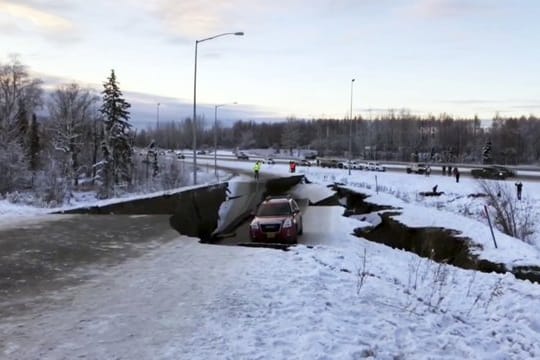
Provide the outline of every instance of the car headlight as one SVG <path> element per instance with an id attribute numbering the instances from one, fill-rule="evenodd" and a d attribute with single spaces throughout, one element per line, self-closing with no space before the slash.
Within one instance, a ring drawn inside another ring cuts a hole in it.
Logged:
<path id="1" fill-rule="evenodd" d="M 283 222 L 283 226 L 284 228 L 288 228 L 292 227 L 293 223 L 291 219 L 292 218 L 288 218 Z"/>
<path id="2" fill-rule="evenodd" d="M 259 228 L 259 223 L 257 222 L 252 222 L 250 225 L 250 229 L 253 230 L 258 230 Z"/>

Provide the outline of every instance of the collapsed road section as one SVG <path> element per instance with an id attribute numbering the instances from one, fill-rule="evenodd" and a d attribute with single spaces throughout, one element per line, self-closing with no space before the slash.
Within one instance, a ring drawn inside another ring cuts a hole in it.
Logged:
<path id="1" fill-rule="evenodd" d="M 202 242 L 211 242 L 234 229 L 245 220 L 265 196 L 286 193 L 288 189 L 303 181 L 303 175 L 293 175 L 295 176 L 266 178 L 259 181 L 253 181 L 250 177 L 243 180 L 196 187 L 169 194 L 161 195 L 100 206 L 84 207 L 61 212 L 65 214 L 135 215 L 170 215 L 170 226 L 183 235 L 200 238 Z"/>
<path id="2" fill-rule="evenodd" d="M 412 252 L 424 257 L 463 268 L 489 272 L 512 272 L 517 278 L 540 282 L 540 268 L 534 267 L 516 266 L 509 268 L 502 264 L 478 258 L 474 252 L 476 244 L 456 231 L 442 228 L 410 228 L 395 219 L 402 210 L 369 203 L 365 195 L 340 186 L 317 200 L 309 201 L 310 184 L 301 184 L 305 177 L 298 175 L 255 182 L 250 178 L 240 181 L 195 187 L 180 192 L 101 206 L 89 207 L 64 211 L 71 216 L 55 215 L 55 220 L 4 230 L 0 234 L 2 249 L 0 272 L 0 295 L 6 300 L 20 297 L 20 301 L 0 303 L 0 315 L 12 313 L 17 307 L 25 308 L 32 305 L 21 296 L 28 296 L 36 301 L 35 294 L 42 294 L 46 290 L 54 290 L 69 285 L 75 285 L 90 278 L 96 265 L 101 268 L 115 265 L 131 257 L 139 256 L 163 243 L 178 240 L 178 233 L 197 238 L 208 243 L 239 245 L 222 239 L 234 231 L 244 234 L 238 226 L 245 224 L 251 212 L 265 196 L 292 192 L 307 215 L 304 219 L 305 231 L 298 243 L 308 246 L 323 244 L 342 215 L 353 216 L 361 220 L 368 217 L 379 218 L 379 224 L 370 228 L 362 227 L 354 230 L 356 235 L 365 239 Z"/>
<path id="3" fill-rule="evenodd" d="M 254 183 L 250 180 L 239 183 L 244 192 L 232 194 L 227 183 L 195 187 L 174 193 L 158 195 L 142 199 L 130 199 L 122 202 L 85 207 L 60 212 L 9 227 L 0 230 L 0 318 L 12 315 L 40 303 L 55 303 L 48 296 L 54 297 L 54 292 L 65 287 L 74 286 L 87 281 L 107 267 L 115 266 L 130 258 L 141 256 L 165 243 L 173 241 L 186 241 L 179 234 L 211 241 L 218 231 L 228 231 L 238 220 L 249 214 L 252 205 L 257 203 L 269 192 L 285 191 L 302 180 L 302 176 L 270 179 L 266 182 Z M 231 212 L 226 216 L 221 205 L 229 205 Z"/>

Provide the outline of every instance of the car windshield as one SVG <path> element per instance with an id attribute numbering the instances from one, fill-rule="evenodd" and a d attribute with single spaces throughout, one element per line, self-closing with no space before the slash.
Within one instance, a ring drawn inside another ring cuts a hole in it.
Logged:
<path id="1" fill-rule="evenodd" d="M 291 214 L 291 210 L 289 204 L 285 202 L 280 203 L 270 203 L 261 205 L 257 211 L 256 216 L 262 217 L 275 216 L 286 216 Z"/>

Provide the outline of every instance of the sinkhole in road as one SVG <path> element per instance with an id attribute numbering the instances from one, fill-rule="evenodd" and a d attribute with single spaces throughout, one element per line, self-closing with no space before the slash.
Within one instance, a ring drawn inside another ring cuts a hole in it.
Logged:
<path id="1" fill-rule="evenodd" d="M 369 202 L 366 195 L 336 184 L 332 188 L 336 194 L 310 206 L 344 205 L 344 216 L 377 213 L 381 218 L 381 224 L 368 231 L 356 229 L 354 234 L 368 240 L 415 253 L 420 256 L 466 269 L 476 270 L 484 272 L 513 273 L 517 278 L 540 283 L 540 267 L 532 266 L 515 266 L 509 269 L 505 265 L 478 258 L 474 253 L 474 247 L 478 246 L 455 230 L 431 227 L 425 228 L 411 228 L 393 219 L 401 210 L 386 206 L 377 205 Z M 225 227 L 219 227 L 221 205 L 232 198 L 227 192 L 227 185 L 213 186 L 177 194 L 173 200 L 175 209 L 170 220 L 171 226 L 183 235 L 199 237 L 202 243 L 273 248 L 287 250 L 291 245 L 277 244 L 254 243 L 249 240 L 248 227 L 251 212 L 267 195 L 280 195 L 288 192 L 291 188 L 305 180 L 302 176 L 272 179 L 261 186 L 249 181 L 243 184 L 242 195 L 232 201 L 238 205 L 233 220 L 229 219 Z M 143 206 L 148 210 L 148 200 Z"/>
<path id="2" fill-rule="evenodd" d="M 395 248 L 412 252 L 422 257 L 429 258 L 435 261 L 450 264 L 461 268 L 486 272 L 504 273 L 509 272 L 513 273 L 516 278 L 540 283 L 540 267 L 532 266 L 516 266 L 510 269 L 503 264 L 491 262 L 487 260 L 478 258 L 472 251 L 476 245 L 468 238 L 463 236 L 457 231 L 449 229 L 434 227 L 411 228 L 397 221 L 393 217 L 401 213 L 400 209 L 373 204 L 367 201 L 367 195 L 356 192 L 336 185 L 334 189 L 346 208 L 343 216 L 376 213 L 382 218 L 380 224 L 374 228 L 366 230 L 356 228 L 354 234 L 363 238 Z"/>
<path id="3" fill-rule="evenodd" d="M 252 212 L 261 201 L 267 196 L 271 196 L 287 194 L 291 188 L 306 180 L 302 174 L 280 177 L 268 177 L 256 182 L 250 179 L 245 181 L 236 181 L 232 183 L 223 183 L 218 186 L 202 188 L 189 192 L 182 192 L 181 201 L 178 201 L 170 220 L 171 226 L 181 234 L 200 238 L 201 243 L 221 245 L 238 245 L 256 247 L 266 247 L 287 250 L 288 246 L 281 244 L 254 243 L 250 241 L 248 227 Z"/>
<path id="4" fill-rule="evenodd" d="M 201 239 L 201 242 L 228 246 L 242 246 L 247 247 L 268 248 L 288 251 L 293 244 L 282 243 L 278 241 L 274 242 L 254 242 L 249 235 L 249 227 L 253 217 L 253 212 L 264 199 L 269 196 L 285 196 L 290 194 L 290 189 L 299 183 L 305 181 L 302 176 L 293 180 L 285 178 L 279 179 L 266 183 L 264 189 L 254 196 L 250 195 L 240 197 L 233 200 L 232 211 L 235 215 L 234 219 L 229 219 L 228 223 L 215 229 L 210 238 L 205 239 Z M 235 209 L 234 202 L 241 203 L 236 205 L 242 210 Z M 296 199 L 298 202 L 302 208 L 301 199 Z M 299 242 L 302 241 L 300 236 Z"/>

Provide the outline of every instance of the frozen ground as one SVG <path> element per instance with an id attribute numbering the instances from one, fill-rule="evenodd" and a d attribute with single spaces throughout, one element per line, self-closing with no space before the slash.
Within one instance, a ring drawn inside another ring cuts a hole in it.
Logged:
<path id="1" fill-rule="evenodd" d="M 287 252 L 259 248 L 219 247 L 197 243 L 197 239 L 183 237 L 104 272 L 83 285 L 64 290 L 54 296 L 66 304 L 62 309 L 44 307 L 38 311 L 2 319 L 0 323 L 0 358 L 12 359 L 362 359 L 540 359 L 540 285 L 517 280 L 512 275 L 486 274 L 439 264 L 350 235 L 358 221 L 341 216 L 342 210 L 334 207 L 328 220 L 334 234 L 315 247 L 298 246 Z M 404 208 L 400 221 L 417 226 L 441 225 L 461 231 L 485 247 L 480 255 L 510 264 L 540 264 L 538 248 L 495 232 L 502 246 L 495 250 L 491 245 L 489 231 L 481 214 L 482 199 L 467 198 L 467 194 L 479 191 L 475 180 L 463 178 L 458 185 L 452 177 L 360 172 L 348 176 L 347 171 L 298 168 L 312 181 L 323 185 L 337 181 L 370 195 L 370 201 Z M 538 182 L 524 182 L 524 204 L 532 205 L 532 211 L 538 212 L 540 191 Z M 4 226 L 17 226 L 20 216 L 13 216 L 17 210 L 2 203 Z M 418 194 L 435 186 L 446 194 L 439 198 L 424 198 Z M 262 171 L 286 174 L 286 165 L 268 165 Z M 249 170 L 253 164 L 230 161 L 220 164 Z M 25 209 L 25 221 L 47 221 L 39 216 L 28 216 L 33 212 Z M 328 190 L 322 186 L 319 194 L 312 186 L 309 197 L 318 198 Z"/>

